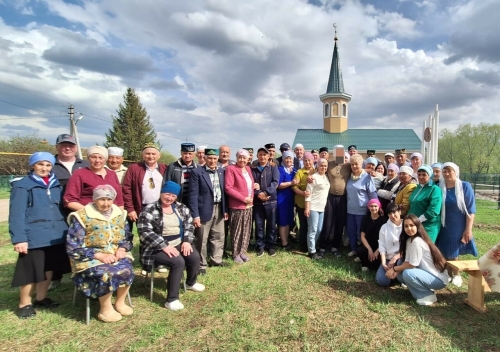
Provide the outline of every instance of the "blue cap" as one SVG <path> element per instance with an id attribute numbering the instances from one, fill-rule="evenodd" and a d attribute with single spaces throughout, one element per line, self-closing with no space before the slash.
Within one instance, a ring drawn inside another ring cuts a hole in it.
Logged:
<path id="1" fill-rule="evenodd" d="M 181 146 L 181 152 L 195 152 L 195 144 L 191 143 L 182 143 Z"/>
<path id="2" fill-rule="evenodd" d="M 179 195 L 181 188 L 182 187 L 178 184 L 172 181 L 168 181 L 162 186 L 161 191 L 161 193 L 168 193 L 173 194 L 177 196 Z"/>
<path id="3" fill-rule="evenodd" d="M 54 165 L 56 160 L 55 159 L 55 158 L 51 153 L 47 152 L 34 152 L 29 158 L 29 165 L 30 167 L 40 161 L 47 161 Z"/>

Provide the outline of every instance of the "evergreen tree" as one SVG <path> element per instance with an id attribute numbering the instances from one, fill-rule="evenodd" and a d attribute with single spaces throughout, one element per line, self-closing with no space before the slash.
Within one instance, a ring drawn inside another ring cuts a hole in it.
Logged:
<path id="1" fill-rule="evenodd" d="M 157 136 L 146 110 L 142 105 L 138 96 L 132 88 L 128 88 L 124 96 L 124 103 L 119 105 L 117 112 L 117 116 L 112 116 L 113 120 L 113 126 L 105 135 L 107 141 L 103 144 L 107 147 L 114 146 L 120 147 L 124 149 L 124 158 L 128 160 L 137 161 L 141 160 L 142 147 L 147 143 L 155 143 L 159 145 L 159 141 L 156 140 Z"/>

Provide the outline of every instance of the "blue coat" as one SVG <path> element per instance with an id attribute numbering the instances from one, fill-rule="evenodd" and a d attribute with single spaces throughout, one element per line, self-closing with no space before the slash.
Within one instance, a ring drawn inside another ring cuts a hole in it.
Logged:
<path id="1" fill-rule="evenodd" d="M 208 172 L 205 166 L 201 166 L 192 170 L 190 175 L 189 196 L 189 206 L 193 219 L 199 216 L 202 223 L 208 222 L 213 217 L 214 193 L 212 183 Z M 225 179 L 224 177 L 225 169 L 219 167 L 217 171 L 219 178 L 222 200 L 221 202 L 223 214 L 227 212 L 226 197 L 224 190 L 224 185 Z"/>
<path id="2" fill-rule="evenodd" d="M 279 183 L 280 177 L 280 173 L 277 165 L 271 165 L 268 161 L 268 164 L 264 167 L 262 171 L 260 170 L 258 164 L 252 168 L 252 172 L 255 182 L 260 185 L 260 190 L 254 190 L 254 205 L 258 205 L 276 203 L 277 199 L 277 188 Z M 266 202 L 262 202 L 257 196 L 263 192 L 270 197 Z"/>
<path id="3" fill-rule="evenodd" d="M 65 218 L 62 212 L 62 185 L 56 180 L 50 188 L 50 194 L 48 194 L 48 190 L 27 176 L 13 183 L 10 199 L 9 218 L 9 231 L 11 238 L 13 244 L 28 242 L 28 249 L 40 248 L 65 243 L 68 226 L 65 221 Z"/>

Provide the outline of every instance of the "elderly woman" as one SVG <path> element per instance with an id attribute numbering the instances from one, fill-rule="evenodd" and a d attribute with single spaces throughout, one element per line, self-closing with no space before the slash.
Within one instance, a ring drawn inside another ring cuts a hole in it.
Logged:
<path id="1" fill-rule="evenodd" d="M 418 169 L 423 163 L 423 159 L 422 154 L 418 153 L 412 153 L 410 157 L 411 164 L 413 171 L 413 177 L 416 178 L 417 178 Z"/>
<path id="2" fill-rule="evenodd" d="M 241 264 L 250 260 L 247 253 L 252 227 L 252 213 L 254 189 L 259 185 L 255 185 L 251 169 L 247 164 L 248 160 L 250 156 L 247 150 L 241 149 L 236 153 L 237 161 L 235 165 L 231 165 L 226 168 L 225 175 L 225 190 L 228 200 L 230 211 L 230 224 L 229 224 L 233 247 L 233 252 L 232 254 L 234 262 Z"/>
<path id="3" fill-rule="evenodd" d="M 433 181 L 437 184 L 439 184 L 440 180 L 442 166 L 443 164 L 439 162 L 437 162 L 431 165 L 433 172 Z"/>
<path id="4" fill-rule="evenodd" d="M 87 149 L 87 156 L 90 166 L 76 170 L 69 179 L 64 195 L 65 206 L 73 211 L 77 211 L 81 209 L 86 205 L 92 202 L 94 188 L 100 185 L 109 184 L 116 190 L 117 196 L 113 203 L 123 209 L 124 202 L 123 202 L 121 186 L 116 173 L 105 168 L 106 162 L 108 157 L 108 153 L 107 149 L 101 146 L 93 146 Z"/>
<path id="5" fill-rule="evenodd" d="M 387 214 L 386 211 L 388 204 L 390 204 L 399 187 L 400 183 L 398 176 L 399 171 L 399 167 L 395 164 L 389 164 L 387 171 L 387 175 L 382 182 L 377 192 L 378 197 L 381 203 L 382 211 L 383 209 L 384 214 Z"/>
<path id="6" fill-rule="evenodd" d="M 375 157 L 370 157 L 365 160 L 364 167 L 365 165 L 365 170 L 371 177 L 377 191 L 381 186 L 381 184 L 384 179 L 383 174 L 377 172 L 376 169 L 377 164 L 378 166 L 378 161 Z"/>
<path id="7" fill-rule="evenodd" d="M 316 253 L 316 243 L 322 230 L 323 224 L 324 214 L 330 187 L 330 183 L 326 174 L 328 167 L 328 161 L 325 159 L 319 159 L 317 165 L 317 173 L 312 174 L 312 182 L 307 184 L 306 189 L 309 194 L 305 199 L 305 208 L 304 213 L 307 218 L 308 226 L 307 240 L 308 252 L 311 259 L 322 259 L 322 256 Z"/>
<path id="8" fill-rule="evenodd" d="M 443 201 L 441 211 L 441 221 L 442 227 L 436 242 L 436 245 L 447 260 L 458 260 L 459 255 L 471 254 L 478 257 L 478 253 L 472 233 L 472 229 L 476 210 L 474 192 L 469 182 L 460 180 L 459 175 L 459 168 L 455 163 L 449 162 L 443 165 L 440 183 L 441 192 Z M 461 276 L 456 272 L 453 278 L 453 283 L 459 287 L 462 283 Z"/>
<path id="9" fill-rule="evenodd" d="M 400 183 L 398 188 L 393 196 L 394 202 L 400 206 L 401 216 L 404 217 L 408 212 L 410 208 L 410 202 L 409 198 L 413 191 L 416 187 L 416 183 L 414 181 L 412 177 L 413 171 L 409 166 L 404 165 L 399 168 L 398 179 Z"/>
<path id="10" fill-rule="evenodd" d="M 305 214 L 305 197 L 311 195 L 306 190 L 308 182 L 308 177 L 315 173 L 314 164 L 313 165 L 314 158 L 312 154 L 308 152 L 305 152 L 303 157 L 304 167 L 298 170 L 294 178 L 295 184 L 292 188 L 295 193 L 295 202 L 297 214 L 299 218 L 299 246 L 301 251 L 306 252 L 308 251 L 307 242 L 308 222 Z"/>
<path id="11" fill-rule="evenodd" d="M 89 203 L 79 210 L 70 214 L 67 221 L 70 225 L 67 237 L 67 252 L 70 258 L 73 274 L 73 282 L 86 297 L 99 298 L 100 308 L 98 319 L 105 322 L 115 322 L 133 313 L 133 309 L 125 304 L 125 299 L 135 276 L 132 267 L 133 258 L 130 252 L 133 246 L 131 233 L 126 220 L 126 212 L 113 204 L 117 193 L 111 185 L 98 185 L 93 192 L 93 202 Z M 114 309 L 111 302 L 111 296 L 115 290 L 117 294 Z"/>
<path id="12" fill-rule="evenodd" d="M 28 175 L 12 183 L 13 188 L 10 197 L 9 224 L 9 231 L 14 250 L 19 253 L 12 282 L 12 287 L 20 287 L 20 300 L 16 314 L 21 319 L 33 317 L 37 314 L 34 308 L 52 308 L 60 305 L 46 296 L 54 269 L 64 274 L 70 272 L 70 268 L 64 245 L 67 228 L 61 206 L 62 194 L 62 187 L 52 171 L 55 161 L 54 156 L 47 152 L 36 152 L 29 157 L 29 165 L 31 170 Z M 36 296 L 32 303 L 32 294 L 36 289 Z"/>
<path id="13" fill-rule="evenodd" d="M 418 179 L 419 185 L 415 188 L 410 196 L 410 205 L 409 214 L 413 214 L 417 216 L 424 227 L 432 242 L 435 243 L 440 230 L 441 217 L 442 197 L 441 189 L 431 180 L 433 173 L 431 167 L 424 164 L 418 168 Z"/>
<path id="14" fill-rule="evenodd" d="M 140 239 L 140 258 L 143 269 L 149 272 L 157 265 L 163 265 L 170 268 L 167 283 L 167 296 L 165 307 L 171 310 L 180 310 L 185 307 L 179 300 L 179 292 L 182 275 L 185 267 L 187 272 L 186 288 L 195 292 L 201 292 L 205 290 L 205 285 L 196 282 L 199 271 L 200 261 L 200 255 L 193 246 L 194 236 L 194 227 L 189 208 L 185 205 L 176 201 L 182 187 L 173 181 L 166 181 L 161 190 L 160 200 L 144 207 L 138 218 L 137 227 Z"/>
<path id="15" fill-rule="evenodd" d="M 279 167 L 280 178 L 279 180 L 277 192 L 277 223 L 279 227 L 279 234 L 282 244 L 283 249 L 288 250 L 291 248 L 288 242 L 288 239 L 290 228 L 294 223 L 294 194 L 292 187 L 297 182 L 294 178 L 297 171 L 294 169 L 293 164 L 294 156 L 292 151 L 285 151 L 282 156 L 283 158 L 283 166 Z"/>
<path id="16" fill-rule="evenodd" d="M 364 217 L 367 213 L 367 206 L 370 199 L 377 199 L 377 191 L 370 175 L 362 169 L 363 160 L 362 156 L 358 154 L 351 155 L 350 161 L 352 173 L 346 184 L 347 206 L 346 231 L 348 235 L 351 250 L 348 254 L 349 258 L 357 254 L 357 242 L 360 240 L 361 224 Z"/>

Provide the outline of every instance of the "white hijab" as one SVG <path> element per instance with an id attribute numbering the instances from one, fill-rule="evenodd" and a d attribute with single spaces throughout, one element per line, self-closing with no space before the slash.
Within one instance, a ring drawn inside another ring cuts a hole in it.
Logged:
<path id="1" fill-rule="evenodd" d="M 460 211 L 470 217 L 464 199 L 463 187 L 462 182 L 459 177 L 459 166 L 452 162 L 447 162 L 442 165 L 441 170 L 442 170 L 446 167 L 450 167 L 454 170 L 456 175 L 455 188 L 455 194 L 457 202 L 457 205 Z M 442 198 L 441 221 L 443 228 L 445 225 L 445 202 L 447 193 L 446 184 L 441 171 L 439 183 L 439 187 L 441 188 L 442 194 Z"/>

